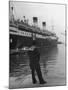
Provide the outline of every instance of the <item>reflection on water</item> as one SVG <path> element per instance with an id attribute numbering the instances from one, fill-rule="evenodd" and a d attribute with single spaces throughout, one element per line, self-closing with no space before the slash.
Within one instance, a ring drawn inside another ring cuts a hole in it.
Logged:
<path id="1" fill-rule="evenodd" d="M 47 70 L 48 72 L 51 68 L 54 68 L 54 64 L 55 65 L 57 61 L 58 51 L 58 47 L 52 47 L 54 48 L 49 48 L 47 51 L 44 47 L 41 51 L 41 54 L 42 52 L 40 60 L 40 64 L 43 69 L 43 70 L 45 74 Z M 48 69 L 49 67 L 49 70 Z"/>
<path id="2" fill-rule="evenodd" d="M 65 76 L 65 47 L 62 43 L 61 45 L 59 45 L 56 47 L 49 49 L 48 51 L 44 50 L 46 52 L 42 52 L 45 53 L 41 55 L 41 60 L 40 61 L 42 69 L 45 75 L 47 73 L 48 76 L 52 76 L 53 78 L 57 77 L 58 78 L 65 78 L 63 79 L 67 78 Z M 42 51 L 43 51 L 43 50 L 42 49 Z"/>
<path id="3" fill-rule="evenodd" d="M 43 74 L 43 76 L 46 75 L 51 77 L 52 78 L 64 78 L 65 80 L 65 48 L 64 44 L 59 44 L 61 45 L 57 45 L 57 47 L 50 48 L 46 49 L 48 48 L 41 48 L 40 52 L 41 52 L 40 62 L 41 70 Z M 13 69 L 12 66 L 13 68 L 13 63 L 11 66 L 11 70 L 14 69 L 16 69 L 17 73 L 18 71 L 20 76 L 20 72 L 22 74 L 27 74 L 25 73 L 29 74 L 30 73 L 29 62 L 29 58 L 25 56 L 21 55 L 13 55 L 10 57 L 11 61 L 13 61 L 15 67 Z M 16 65 L 18 66 L 15 66 Z"/>

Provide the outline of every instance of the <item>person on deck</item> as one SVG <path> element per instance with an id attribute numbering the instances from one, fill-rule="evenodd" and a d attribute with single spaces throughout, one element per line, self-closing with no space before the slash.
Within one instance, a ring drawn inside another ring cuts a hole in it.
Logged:
<path id="1" fill-rule="evenodd" d="M 32 75 L 32 78 L 33 84 L 37 83 L 37 81 L 35 77 L 35 71 L 36 71 L 40 84 L 43 84 L 47 82 L 45 80 L 44 82 L 42 75 L 39 62 L 40 60 L 40 53 L 36 45 L 36 41 L 33 41 L 32 45 L 29 50 L 28 52 L 29 60 L 30 67 Z"/>

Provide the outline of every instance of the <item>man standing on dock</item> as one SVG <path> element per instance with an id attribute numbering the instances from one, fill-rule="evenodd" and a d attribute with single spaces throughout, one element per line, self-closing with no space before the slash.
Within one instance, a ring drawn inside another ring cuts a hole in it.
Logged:
<path id="1" fill-rule="evenodd" d="M 37 81 L 35 77 L 35 70 L 37 74 L 39 79 L 40 84 L 45 84 L 46 82 L 45 80 L 44 82 L 42 75 L 39 62 L 40 60 L 40 53 L 37 47 L 36 46 L 36 41 L 33 41 L 32 45 L 29 49 L 28 53 L 30 64 L 31 71 L 32 75 L 32 78 L 33 84 L 37 83 Z"/>

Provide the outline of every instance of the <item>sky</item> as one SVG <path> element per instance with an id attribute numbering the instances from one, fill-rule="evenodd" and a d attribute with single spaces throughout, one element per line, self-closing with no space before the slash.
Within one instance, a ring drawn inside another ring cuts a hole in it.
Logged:
<path id="1" fill-rule="evenodd" d="M 12 2 L 9 4 L 14 6 L 14 14 L 15 18 L 18 18 L 23 19 L 23 15 L 24 17 L 25 15 L 26 19 L 29 19 L 29 24 L 32 25 L 33 23 L 32 17 L 36 16 L 37 18 L 38 16 L 38 27 L 42 28 L 42 21 L 46 21 L 46 29 L 48 30 L 56 33 L 58 37 L 61 37 L 59 38 L 63 40 L 64 38 L 65 40 L 64 32 L 65 34 L 65 5 L 53 4 L 49 4 L 35 3 L 21 2 Z M 54 30 L 52 30 L 52 24 L 54 26 Z"/>

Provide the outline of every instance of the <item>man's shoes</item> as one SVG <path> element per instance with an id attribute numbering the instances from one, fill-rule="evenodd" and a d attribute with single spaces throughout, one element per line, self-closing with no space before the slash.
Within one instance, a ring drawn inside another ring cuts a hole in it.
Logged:
<path id="1" fill-rule="evenodd" d="M 37 83 L 36 79 L 34 82 L 33 80 L 33 84 L 36 84 Z"/>
<path id="2" fill-rule="evenodd" d="M 48 82 L 45 81 L 41 81 L 40 84 L 44 84 Z"/>

